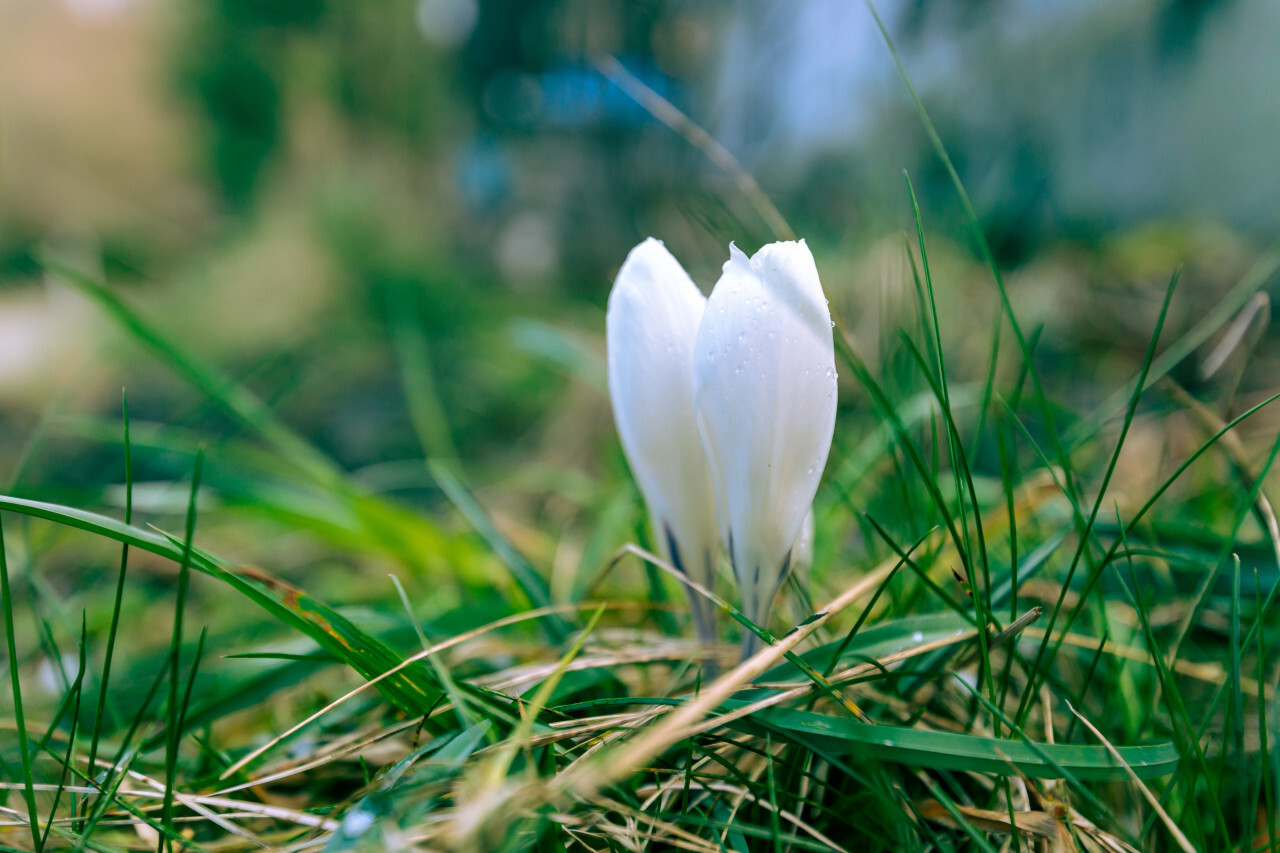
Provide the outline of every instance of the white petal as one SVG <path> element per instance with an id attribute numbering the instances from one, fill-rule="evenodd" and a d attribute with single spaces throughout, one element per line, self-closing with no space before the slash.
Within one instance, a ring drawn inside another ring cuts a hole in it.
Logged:
<path id="1" fill-rule="evenodd" d="M 650 511 L 660 550 L 695 580 L 711 588 L 719 537 L 715 498 L 708 461 L 698 431 L 693 385 L 693 348 L 706 300 L 680 265 L 659 241 L 650 238 L 632 250 L 618 275 L 610 295 L 607 314 L 607 355 L 610 396 L 622 445 Z M 701 632 L 712 610 L 696 593 L 692 598 Z"/>
<path id="2" fill-rule="evenodd" d="M 805 515 L 799 533 L 791 551 L 790 567 L 800 585 L 801 589 L 807 593 L 809 585 L 809 576 L 813 560 L 813 548 L 815 532 L 815 516 L 811 506 Z"/>
<path id="3" fill-rule="evenodd" d="M 830 316 L 812 255 L 803 241 L 767 245 L 750 259 L 731 245 L 731 257 L 706 306 L 694 351 L 695 392 L 701 433 L 711 462 L 725 533 L 747 616 L 762 623 L 782 580 L 806 514 L 809 510 L 831 446 L 836 410 L 836 376 Z"/>

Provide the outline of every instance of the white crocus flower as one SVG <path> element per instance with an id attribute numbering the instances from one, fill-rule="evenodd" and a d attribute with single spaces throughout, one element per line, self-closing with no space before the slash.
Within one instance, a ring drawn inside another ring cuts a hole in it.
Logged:
<path id="1" fill-rule="evenodd" d="M 735 247 L 707 303 L 694 348 L 693 371 L 698 423 L 714 477 L 722 528 L 740 590 L 744 615 L 763 626 L 772 602 L 791 565 L 793 547 L 799 539 L 830 450 L 836 413 L 837 393 L 831 318 L 812 255 L 803 241 L 771 243 L 750 259 Z M 744 652 L 754 649 L 754 636 L 745 636 Z"/>
<path id="2" fill-rule="evenodd" d="M 661 554 L 696 582 L 713 589 L 719 540 L 715 492 L 707 457 L 699 434 L 694 395 L 694 344 L 707 301 L 677 261 L 658 240 L 649 239 L 633 249 L 619 272 L 610 295 L 607 312 L 607 359 L 610 396 L 622 446 L 650 512 L 656 541 Z M 710 603 L 690 589 L 692 610 L 699 637 L 707 643 L 716 641 L 715 612 Z"/>

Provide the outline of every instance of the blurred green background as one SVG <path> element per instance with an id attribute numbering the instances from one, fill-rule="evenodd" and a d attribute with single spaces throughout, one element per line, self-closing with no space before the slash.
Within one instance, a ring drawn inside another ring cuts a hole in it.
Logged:
<path id="1" fill-rule="evenodd" d="M 443 501 L 424 469 L 404 377 L 434 386 L 421 415 L 438 454 L 456 456 L 506 534 L 551 569 L 555 584 L 581 584 L 611 549 L 640 531 L 603 388 L 603 308 L 613 276 L 631 246 L 647 236 L 661 237 L 707 290 L 733 241 L 750 251 L 774 237 L 732 179 L 602 76 L 593 62 L 608 54 L 699 123 L 736 155 L 815 253 L 828 291 L 872 365 L 883 367 L 896 328 L 915 322 L 904 232 L 915 232 L 901 171 L 909 170 L 921 198 L 953 372 L 961 381 L 983 380 L 997 296 L 968 236 L 961 209 L 867 8 L 838 0 L 730 3 L 473 0 L 5 0 L 0 7 L 0 477 L 18 494 L 84 505 L 119 506 L 121 471 L 120 388 L 127 387 L 137 441 L 138 507 L 145 521 L 181 511 L 194 445 L 210 447 L 210 494 L 261 509 L 261 466 L 219 452 L 253 437 L 87 299 L 42 268 L 50 257 L 94 275 L 184 350 L 250 389 L 365 486 L 428 513 Z M 1113 391 L 1139 363 L 1171 270 L 1186 263 L 1168 334 L 1190 328 L 1252 267 L 1279 230 L 1280 5 L 1229 0 L 883 2 L 883 16 L 971 194 L 1056 398 L 1085 412 Z M 1264 300 L 1255 304 L 1225 364 L 1200 371 L 1212 347 L 1180 368 L 1179 380 L 1229 415 L 1275 389 L 1276 353 Z M 230 524 L 217 546 L 319 585 L 321 555 L 297 539 Z M 1126 484 L 1138 495 L 1158 472 L 1139 449 L 1121 459 Z M 1140 423 L 1154 458 L 1178 446 L 1177 422 Z M 850 376 L 841 417 L 869 411 Z M 400 544 L 402 563 L 432 563 L 421 543 Z M 1245 426 L 1246 437 L 1273 430 L 1265 416 Z M 375 594 L 339 585 L 334 598 Z M 445 550 L 454 571 L 468 559 Z"/>
<path id="2" fill-rule="evenodd" d="M 172 641 L 186 670 L 203 647 L 185 730 L 200 735 L 189 778 L 210 778 L 227 761 L 360 682 L 343 661 L 376 658 L 361 638 L 346 657 L 324 645 L 343 617 L 399 655 L 540 603 L 615 602 L 592 642 L 687 636 L 682 592 L 636 560 L 610 561 L 623 542 L 648 542 L 645 514 L 615 436 L 605 385 L 604 309 L 613 278 L 631 246 L 660 237 L 707 291 L 735 242 L 749 253 L 777 236 L 736 180 L 597 70 L 611 56 L 733 154 L 813 252 L 831 303 L 887 399 L 913 413 L 909 436 L 939 462 L 938 422 L 927 423 L 925 377 L 898 331 L 920 338 L 916 230 L 903 170 L 919 194 L 950 386 L 977 503 L 1003 512 L 1006 486 L 1050 483 L 1043 447 L 1062 439 L 1105 538 L 1217 427 L 1279 390 L 1280 340 L 1268 323 L 1280 260 L 1280 3 L 1251 0 L 882 0 L 879 12 L 976 208 L 1054 409 L 1052 418 L 1020 396 L 1021 358 L 954 188 L 867 5 L 847 0 L 0 0 L 0 493 L 125 516 L 122 387 L 128 391 L 135 524 L 181 534 L 197 447 L 206 449 L 195 543 L 237 565 L 257 597 L 198 573 L 184 602 L 176 564 L 144 550 L 131 550 L 105 723 L 84 702 L 81 730 L 112 736 L 142 716 Z M 1240 553 L 1245 605 L 1277 583 L 1271 543 L 1244 496 L 1280 428 L 1269 406 L 1180 477 L 1143 523 L 1193 556 L 1138 565 L 1162 637 L 1196 623 L 1179 660 L 1239 676 L 1240 601 L 1225 560 Z M 87 681 L 97 692 L 121 559 L 116 541 L 6 510 L 3 519 L 20 681 L 31 726 L 60 718 L 85 649 Z M 935 506 L 851 369 L 842 368 L 836 440 L 816 505 L 813 599 L 847 588 L 853 575 L 888 555 L 866 516 L 907 544 L 938 523 Z M 1158 348 L 1162 357 L 1202 321 L 1212 329 L 1168 372 L 1205 410 L 1154 389 L 1143 396 L 1110 480 L 1105 478 L 1125 404 L 1104 408 L 1142 363 L 1173 270 L 1184 268 Z M 1082 595 L 1090 608 L 1075 630 L 1141 647 L 1142 627 L 1109 575 L 1090 599 L 1082 575 L 1061 588 L 1056 566 L 1014 590 L 1016 609 Z M 454 676 L 500 686 L 506 669 L 547 656 L 566 629 L 550 619 L 483 636 L 449 653 Z M 1164 734 L 1145 698 L 1153 674 L 1122 662 L 1086 699 L 1126 743 Z M 367 771 L 407 752 L 407 736 L 301 781 L 286 780 L 270 794 L 297 803 L 341 802 L 367 782 Z M 278 750 L 289 761 L 398 710 L 369 691 Z M 1008 544 L 1011 564 L 1070 528 L 1070 512 L 1035 488 Z M 628 685 L 604 674 L 570 673 L 559 696 L 661 695 L 670 688 L 642 665 Z M 1223 802 L 1251 804 L 1254 754 L 1219 720 L 1241 743 L 1219 766 Z M 905 571 L 880 607 L 895 618 L 938 606 Z M 18 737 L 0 737 L 0 777 L 19 779 Z M 797 596 L 778 608 L 775 627 L 809 613 Z M 159 737 L 144 727 L 142 749 L 158 767 Z M 57 764 L 42 756 L 35 776 L 56 781 Z M 8 720 L 13 691 L 0 687 L 0 716 Z M 1183 694 L 1200 702 L 1210 681 Z"/>

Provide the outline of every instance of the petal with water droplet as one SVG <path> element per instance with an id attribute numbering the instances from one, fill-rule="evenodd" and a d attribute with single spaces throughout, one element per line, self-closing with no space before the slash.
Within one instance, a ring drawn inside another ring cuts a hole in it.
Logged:
<path id="1" fill-rule="evenodd" d="M 815 494 L 832 440 L 836 410 L 834 352 L 830 316 L 813 257 L 804 241 L 773 243 L 749 258 L 735 247 L 707 304 L 694 349 L 694 380 L 699 427 L 713 473 L 722 526 L 741 591 L 744 614 L 762 625 L 789 565 L 791 553 Z M 749 301 L 767 301 L 770 307 L 762 313 L 748 311 Z M 734 358 L 714 361 L 706 356 L 719 348 Z M 732 368 L 745 359 L 752 369 L 742 373 Z"/>

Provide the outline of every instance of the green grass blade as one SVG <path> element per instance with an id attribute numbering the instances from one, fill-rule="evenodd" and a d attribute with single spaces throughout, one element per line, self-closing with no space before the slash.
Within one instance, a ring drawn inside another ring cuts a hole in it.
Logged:
<path id="1" fill-rule="evenodd" d="M 875 380 L 866 364 L 841 336 L 836 337 L 842 344 L 840 349 L 860 382 L 868 391 L 884 416 L 888 419 L 898 439 L 899 446 L 912 462 L 944 523 L 957 550 L 961 563 L 967 575 L 971 568 L 971 559 L 965 546 L 965 537 L 960 531 L 934 476 L 915 446 L 884 391 Z"/>
<path id="2" fill-rule="evenodd" d="M 99 783 L 93 770 L 87 781 L 98 788 L 100 793 L 90 810 L 89 818 L 81 833 L 82 842 L 87 842 L 97 824 L 105 815 L 127 775 L 127 769 L 131 763 L 130 751 L 133 741 L 144 721 L 148 719 L 148 712 L 168 673 L 169 664 L 167 658 L 154 677 L 134 719 L 121 742 L 112 761 L 112 770 L 107 773 L 103 782 Z M 77 843 L 76 853 L 84 847 L 84 843 Z"/>
<path id="3" fill-rule="evenodd" d="M 257 397 L 185 351 L 129 307 L 104 284 L 45 253 L 41 261 L 51 274 L 90 297 L 137 340 L 192 385 L 224 408 L 248 427 L 265 439 L 284 456 L 321 483 L 333 483 L 342 476 L 331 460 L 284 423 Z"/>
<path id="4" fill-rule="evenodd" d="M 893 726 L 867 724 L 849 719 L 791 709 L 767 709 L 752 715 L 780 729 L 797 732 L 835 751 L 845 750 L 861 758 L 943 770 L 953 770 L 1008 775 L 1022 774 L 1035 778 L 1063 778 L 1064 770 L 1081 780 L 1108 780 L 1128 778 L 1125 770 L 1104 747 L 1067 744 L 1049 744 Z M 1164 777 L 1176 769 L 1180 754 L 1171 742 L 1117 748 L 1125 760 L 1141 778 Z M 734 700 L 725 703 L 731 709 L 747 704 Z"/>
<path id="5" fill-rule="evenodd" d="M 458 458 L 445 410 L 441 402 L 431 365 L 430 351 L 427 338 L 418 323 L 408 291 L 402 290 L 395 294 L 387 315 L 393 342 L 400 364 L 403 389 L 414 430 L 426 454 L 431 458 L 453 460 Z"/>
<path id="6" fill-rule="evenodd" d="M 1139 381 L 1126 409 L 1120 432 L 1100 483 L 1087 521 L 1045 626 L 1043 638 L 1037 650 L 1032 666 L 1029 683 L 1024 693 L 1021 705 L 1015 718 L 1021 726 L 1025 720 L 1033 697 L 1037 695 L 1046 670 L 1053 660 L 1059 646 L 1052 644 L 1053 629 L 1056 625 L 1072 581 L 1082 558 L 1089 548 L 1094 527 L 1134 418 L 1147 372 L 1152 364 L 1157 346 L 1181 272 L 1180 268 L 1171 276 L 1153 333 L 1150 338 L 1139 375 Z M 1074 609 L 1078 610 L 1084 606 L 1086 598 L 1083 594 Z"/>
<path id="7" fill-rule="evenodd" d="M 74 751 L 80 715 L 80 710 L 86 667 L 87 623 L 82 610 L 82 622 L 79 649 L 79 664 L 77 674 L 67 698 L 73 698 L 70 723 L 65 754 L 60 759 L 61 768 L 58 785 L 52 802 L 50 806 L 44 832 L 39 848 L 47 846 L 50 831 L 54 825 L 58 806 L 67 784 L 70 771 L 74 764 Z M 48 739 L 59 722 L 61 715 L 61 711 L 46 734 L 44 740 Z M 71 810 L 75 811 L 74 799 Z"/>
<path id="8" fill-rule="evenodd" d="M 29 825 L 33 848 L 37 851 L 43 850 L 33 785 L 32 757 L 27 733 L 19 673 L 19 659 L 17 655 L 15 632 L 15 615 L 2 524 L 0 524 L 0 597 L 2 601 L 5 629 L 5 636 L 14 706 L 15 721 L 24 786 L 23 790 L 29 818 Z"/>
<path id="9" fill-rule="evenodd" d="M 257 571 L 240 570 L 196 548 L 191 549 L 191 567 L 227 583 L 282 622 L 312 638 L 325 650 L 338 657 L 366 678 L 372 678 L 399 664 L 402 659 L 375 638 L 360 630 L 349 620 L 299 589 Z M 141 530 L 112 518 L 84 510 L 38 501 L 0 495 L 0 508 L 74 527 L 166 558 L 176 563 L 181 562 L 184 549 L 182 540 L 161 533 Z M 442 694 L 435 683 L 425 678 L 426 670 L 409 669 L 380 682 L 377 686 L 387 698 L 407 713 L 422 714 L 432 707 Z"/>
<path id="10" fill-rule="evenodd" d="M 1126 598 L 1137 614 L 1168 710 L 1172 730 L 1181 751 L 1190 757 L 1192 768 L 1183 768 L 1183 775 L 1193 791 L 1204 780 L 1210 778 L 1207 758 L 1200 739 L 1192 735 L 1193 725 L 1186 705 L 1157 639 L 1149 618 L 1149 609 L 1140 594 L 1140 588 L 1131 559 L 1126 559 L 1129 575 L 1127 584 L 1118 564 L 1111 564 Z M 1221 849 L 1231 849 L 1221 800 L 1216 796 L 1209 796 L 1209 809 L 1193 808 L 1188 810 L 1201 836 L 1207 838 L 1202 811 L 1212 811 L 1212 825 L 1221 836 L 1218 840 Z"/>
<path id="11" fill-rule="evenodd" d="M 179 696 L 180 684 L 181 647 L 193 543 L 197 515 L 196 509 L 203 463 L 203 452 L 197 452 L 192 473 L 192 481 L 186 517 L 185 536 L 179 566 L 171 640 L 168 715 L 168 733 L 165 755 L 165 792 L 162 811 L 162 823 L 173 831 L 173 797 L 176 780 L 176 770 L 181 733 Z"/>
<path id="12" fill-rule="evenodd" d="M 438 655 L 429 655 L 426 659 L 433 670 L 451 704 L 461 726 L 467 730 L 477 724 L 470 710 L 467 698 L 459 688 L 448 669 Z M 426 651 L 431 645 L 413 611 L 406 592 L 398 578 L 393 573 L 390 578 L 396 589 L 404 609 L 416 632 L 422 650 Z"/>
<path id="13" fill-rule="evenodd" d="M 534 607 L 550 607 L 553 603 L 547 583 L 516 548 L 498 531 L 484 510 L 451 467 L 437 460 L 428 460 L 428 468 L 444 493 L 496 554 Z M 563 617 L 556 615 L 542 622 L 550 638 L 556 644 L 564 642 L 574 629 Z"/>
<path id="14" fill-rule="evenodd" d="M 960 202 L 974 240 L 994 279 L 1003 310 L 1013 331 L 1052 445 L 1066 482 L 1068 496 L 1074 500 L 1077 495 L 1068 455 L 1059 438 L 1052 410 L 1032 358 L 1032 348 L 1018 321 L 1001 273 L 973 205 L 943 142 L 907 74 L 895 44 L 878 12 L 873 0 L 864 0 L 890 53 L 900 77 L 908 92 L 935 153 L 944 167 Z"/>
<path id="15" fill-rule="evenodd" d="M 99 694 L 95 714 L 89 754 L 89 773 L 96 776 L 96 763 L 106 707 L 115 646 L 118 634 L 128 562 L 129 546 L 127 542 L 121 544 L 121 555 L 103 664 Z M 133 471 L 128 412 L 127 394 L 122 390 L 122 416 L 124 432 L 123 436 L 125 460 L 125 506 L 124 523 L 129 526 L 132 522 L 133 498 Z"/>
<path id="16" fill-rule="evenodd" d="M 1237 284 L 1219 298 L 1205 316 L 1155 360 L 1147 372 L 1134 377 L 1114 392 L 1094 413 L 1075 424 L 1066 434 L 1067 444 L 1074 446 L 1096 434 L 1098 430 L 1124 408 L 1124 401 L 1140 388 L 1144 390 L 1165 376 L 1230 321 L 1248 301 L 1280 268 L 1280 242 L 1268 249 L 1245 274 Z"/>
<path id="17" fill-rule="evenodd" d="M 1264 812 L 1269 851 L 1280 849 L 1280 836 L 1278 832 L 1273 770 L 1268 713 L 1268 693 L 1263 689 L 1258 697 L 1257 712 L 1260 741 L 1260 767 L 1259 794 Z M 1258 614 L 1256 645 L 1256 677 L 1259 685 L 1265 684 L 1265 668 L 1267 659 L 1267 646 L 1265 635 L 1265 626 L 1261 623 L 1262 605 L 1263 599 L 1260 580 L 1255 570 L 1255 607 Z"/>

